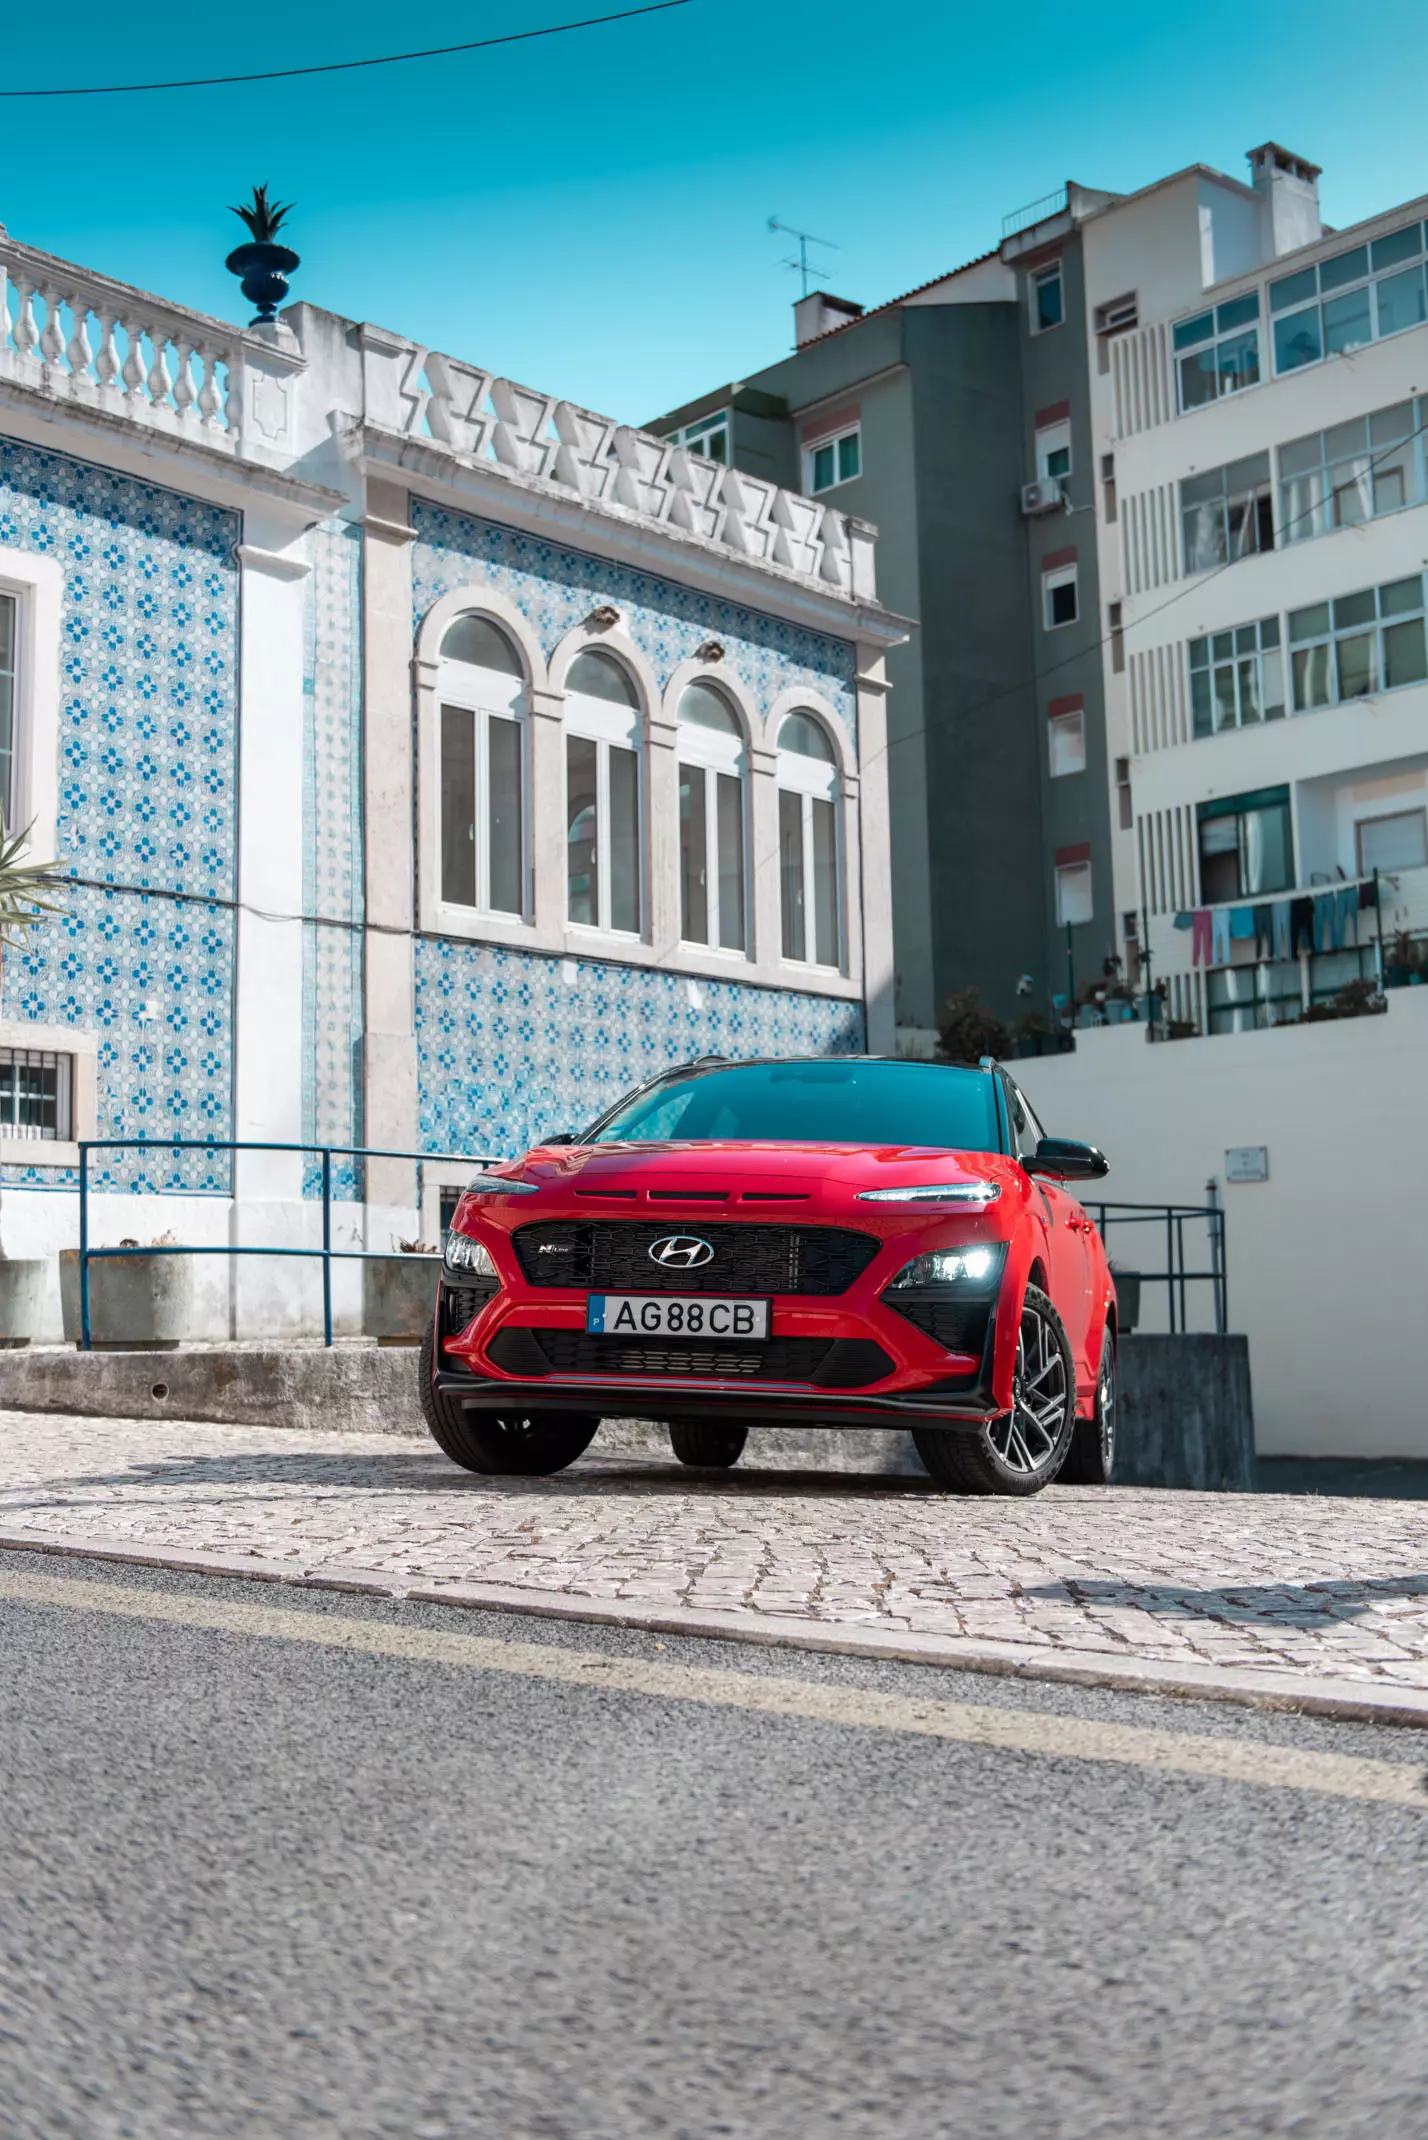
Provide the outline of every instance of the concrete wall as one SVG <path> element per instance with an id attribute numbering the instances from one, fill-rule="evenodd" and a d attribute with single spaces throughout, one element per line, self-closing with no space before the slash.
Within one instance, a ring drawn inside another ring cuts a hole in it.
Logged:
<path id="1" fill-rule="evenodd" d="M 1074 1055 L 1019 1062 L 1015 1074 L 1051 1133 L 1087 1138 L 1103 1147 L 1112 1165 L 1103 1193 L 1115 1201 L 1204 1203 L 1207 1179 L 1219 1181 L 1226 1213 L 1230 1328 L 1249 1335 L 1258 1451 L 1270 1455 L 1428 1458 L 1428 1410 L 1421 1331 L 1428 1252 L 1428 1148 L 1419 1130 L 1428 1022 L 1428 991 L 1401 991 L 1385 1016 L 1149 1046 L 1139 1026 L 1079 1033 Z M 1270 1178 L 1261 1184 L 1225 1183 L 1227 1149 L 1266 1145 Z"/>

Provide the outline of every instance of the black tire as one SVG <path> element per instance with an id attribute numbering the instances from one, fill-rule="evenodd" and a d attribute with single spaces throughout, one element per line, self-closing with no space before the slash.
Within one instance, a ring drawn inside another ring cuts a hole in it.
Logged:
<path id="1" fill-rule="evenodd" d="M 453 1462 L 475 1473 L 496 1476 L 544 1476 L 563 1469 L 582 1455 L 592 1442 L 600 1424 L 599 1416 L 575 1412 L 550 1412 L 528 1415 L 468 1411 L 432 1387 L 435 1346 L 433 1321 L 423 1339 L 418 1362 L 422 1413 L 436 1443 Z"/>
<path id="2" fill-rule="evenodd" d="M 748 1430 L 714 1421 L 671 1424 L 669 1430 L 673 1453 L 680 1463 L 689 1466 L 711 1468 L 729 1468 L 736 1464 L 744 1449 Z"/>
<path id="3" fill-rule="evenodd" d="M 1039 1288 L 1028 1286 L 1024 1300 L 1018 1350 L 1017 1400 L 1012 1412 L 977 1429 L 913 1428 L 913 1441 L 932 1479 L 957 1493 L 1022 1497 L 1037 1493 L 1061 1473 L 1075 1428 L 1075 1364 L 1066 1330 L 1051 1300 Z"/>
<path id="4" fill-rule="evenodd" d="M 1094 1414 L 1091 1420 L 1078 1420 L 1061 1476 L 1065 1482 L 1101 1486 L 1112 1484 L 1115 1463 L 1117 1406 L 1116 1369 L 1116 1349 L 1113 1331 L 1108 1321 L 1104 1332 Z"/>

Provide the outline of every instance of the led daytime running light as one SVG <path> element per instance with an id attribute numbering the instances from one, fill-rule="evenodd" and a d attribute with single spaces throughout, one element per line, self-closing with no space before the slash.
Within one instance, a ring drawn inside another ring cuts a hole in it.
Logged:
<path id="1" fill-rule="evenodd" d="M 998 1200 L 1001 1194 L 1000 1183 L 986 1181 L 919 1185 L 871 1189 L 858 1193 L 858 1200 L 894 1203 L 946 1203 L 984 1207 Z"/>

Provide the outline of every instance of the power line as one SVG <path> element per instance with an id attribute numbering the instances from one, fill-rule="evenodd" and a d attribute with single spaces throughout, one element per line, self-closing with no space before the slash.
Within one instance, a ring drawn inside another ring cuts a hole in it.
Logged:
<path id="1" fill-rule="evenodd" d="M 25 99 L 130 94 L 246 84 L 378 67 L 527 41 L 614 23 L 689 4 L 692 0 L 646 0 L 646 4 L 604 15 L 438 47 L 367 58 L 216 77 L 137 83 L 46 88 L 0 89 L 0 99 Z"/>

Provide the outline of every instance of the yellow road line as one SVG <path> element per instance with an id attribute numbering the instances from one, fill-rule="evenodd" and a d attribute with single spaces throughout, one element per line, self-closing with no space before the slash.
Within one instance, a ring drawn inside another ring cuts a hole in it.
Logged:
<path id="1" fill-rule="evenodd" d="M 661 1660 L 634 1658 L 362 1618 L 293 1610 L 247 1601 L 178 1595 L 116 1584 L 17 1572 L 0 1574 L 0 1597 L 28 1605 L 53 1606 L 419 1663 L 461 1667 L 669 1700 L 689 1701 L 757 1713 L 933 1737 L 967 1745 L 1095 1761 L 1401 1806 L 1428 1813 L 1428 1779 L 1419 1765 L 980 1704 L 972 1704 Z"/>

